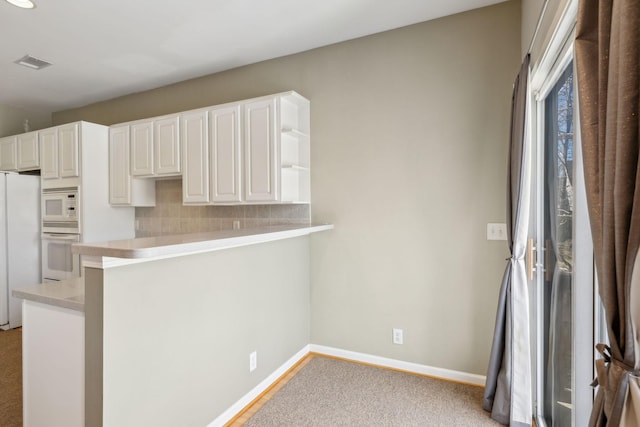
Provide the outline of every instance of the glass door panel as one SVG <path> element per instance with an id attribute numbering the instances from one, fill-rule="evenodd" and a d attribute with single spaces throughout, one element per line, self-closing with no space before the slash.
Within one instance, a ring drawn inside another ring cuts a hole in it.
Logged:
<path id="1" fill-rule="evenodd" d="M 574 283 L 573 276 L 574 267 L 573 252 L 574 241 L 573 228 L 575 208 L 574 167 L 574 100 L 573 65 L 569 64 L 545 99 L 544 104 L 545 117 L 544 136 L 543 234 L 543 277 L 538 280 L 542 282 L 543 314 L 543 367 L 544 394 L 543 413 L 548 426 L 572 426 L 573 396 L 573 306 L 572 299 Z"/>

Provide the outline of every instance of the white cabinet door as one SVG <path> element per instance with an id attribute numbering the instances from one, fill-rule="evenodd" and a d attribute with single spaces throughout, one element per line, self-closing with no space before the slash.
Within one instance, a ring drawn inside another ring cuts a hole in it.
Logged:
<path id="1" fill-rule="evenodd" d="M 211 146 L 211 174 L 212 202 L 219 203 L 240 202 L 242 198 L 241 183 L 241 136 L 240 105 L 213 109 L 209 114 L 210 120 L 209 126 Z"/>
<path id="2" fill-rule="evenodd" d="M 178 115 L 160 119 L 154 121 L 154 131 L 155 159 L 155 174 L 159 176 L 168 175 L 179 175 L 181 171 L 180 156 L 180 151 L 178 125 L 179 118 Z"/>
<path id="3" fill-rule="evenodd" d="M 129 205 L 131 202 L 131 178 L 129 164 L 129 126 L 123 126 L 119 127 L 111 127 L 109 131 L 109 202 L 113 205 Z"/>
<path id="4" fill-rule="evenodd" d="M 276 98 L 265 99 L 244 104 L 243 113 L 244 117 L 245 159 L 245 200 L 252 202 L 278 201 L 278 184 L 277 151 L 276 128 Z"/>
<path id="5" fill-rule="evenodd" d="M 182 182 L 183 186 L 183 204 L 199 204 L 210 202 L 209 189 L 209 160 L 208 151 L 209 147 L 208 132 L 208 119 L 206 111 L 198 111 L 184 114 L 181 119 L 180 127 L 184 166 Z"/>
<path id="6" fill-rule="evenodd" d="M 39 134 L 40 144 L 41 174 L 41 179 L 55 179 L 59 177 L 58 172 L 58 145 L 57 128 L 48 128 L 50 129 L 41 130 Z"/>
<path id="7" fill-rule="evenodd" d="M 152 176 L 154 173 L 154 152 L 153 129 L 153 121 L 132 124 L 130 128 L 130 138 L 131 149 L 130 153 L 131 165 L 131 175 L 136 176 Z"/>
<path id="8" fill-rule="evenodd" d="M 17 170 L 17 140 L 15 136 L 0 138 L 0 171 L 13 171 Z"/>
<path id="9" fill-rule="evenodd" d="M 25 350 L 22 356 L 23 388 L 24 426 L 52 426 L 81 427 L 85 426 L 84 407 L 85 385 L 85 317 L 84 312 L 23 300 L 25 326 L 22 331 L 22 345 Z"/>
<path id="10" fill-rule="evenodd" d="M 38 131 L 17 135 L 17 148 L 18 152 L 17 154 L 18 170 L 32 170 L 40 168 L 39 153 Z"/>
<path id="11" fill-rule="evenodd" d="M 71 124 L 58 127 L 59 171 L 59 175 L 61 178 L 72 177 L 76 177 L 80 176 L 79 163 L 79 139 L 78 124 L 76 123 Z"/>

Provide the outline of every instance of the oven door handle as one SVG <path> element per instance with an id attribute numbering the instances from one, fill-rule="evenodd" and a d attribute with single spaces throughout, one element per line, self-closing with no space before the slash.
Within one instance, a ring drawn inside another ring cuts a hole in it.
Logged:
<path id="1" fill-rule="evenodd" d="M 47 234 L 43 233 L 41 237 L 43 238 L 41 239 L 54 240 L 65 240 L 78 242 L 79 240 L 79 236 L 75 234 Z"/>

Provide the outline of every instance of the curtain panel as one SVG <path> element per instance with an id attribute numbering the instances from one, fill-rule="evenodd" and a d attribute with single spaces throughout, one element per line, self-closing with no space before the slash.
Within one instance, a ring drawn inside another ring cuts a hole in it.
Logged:
<path id="1" fill-rule="evenodd" d="M 532 420 L 531 362 L 529 331 L 529 302 L 524 259 L 525 255 L 529 215 L 530 192 L 528 143 L 525 139 L 525 127 L 529 65 L 528 54 L 515 81 L 512 99 L 512 105 L 507 194 L 507 220 L 508 244 L 511 255 L 507 263 L 500 290 L 492 347 L 487 374 L 483 406 L 485 410 L 491 412 L 491 417 L 502 424 L 514 426 L 531 426 Z"/>
<path id="2" fill-rule="evenodd" d="M 580 123 L 588 206 L 594 244 L 594 251 L 600 295 L 605 309 L 609 346 L 599 343 L 597 347 L 603 357 L 596 360 L 598 390 L 590 422 L 590 426 L 640 426 L 640 388 L 637 381 L 640 371 L 639 342 L 640 312 L 640 262 L 637 257 L 640 244 L 640 175 L 639 150 L 640 4 L 639 0 L 579 0 L 575 47 Z"/>

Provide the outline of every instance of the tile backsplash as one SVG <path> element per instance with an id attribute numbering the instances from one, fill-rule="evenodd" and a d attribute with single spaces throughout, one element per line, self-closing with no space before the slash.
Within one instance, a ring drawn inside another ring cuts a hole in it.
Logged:
<path id="1" fill-rule="evenodd" d="M 310 204 L 254 205 L 212 206 L 182 206 L 182 181 L 178 179 L 156 181 L 156 206 L 135 208 L 135 215 L 138 226 L 135 237 L 155 236 L 165 234 L 175 234 L 232 229 L 234 221 L 239 221 L 240 228 L 250 228 L 271 225 L 310 224 Z"/>

